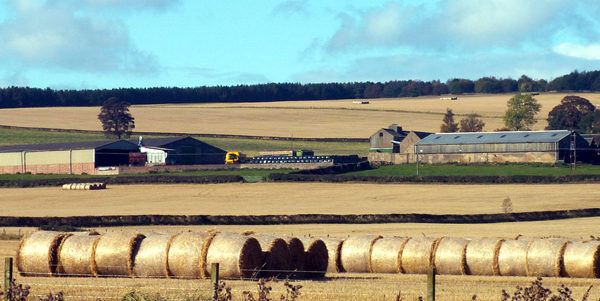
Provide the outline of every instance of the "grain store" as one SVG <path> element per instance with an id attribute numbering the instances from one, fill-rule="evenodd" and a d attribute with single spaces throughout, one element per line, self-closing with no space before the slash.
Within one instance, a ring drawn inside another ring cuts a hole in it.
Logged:
<path id="1" fill-rule="evenodd" d="M 557 130 L 553 131 L 513 131 L 491 132 L 455 133 L 437 133 L 426 137 L 415 143 L 415 152 L 418 157 L 419 162 L 432 164 L 456 162 L 463 163 L 514 162 L 528 162 L 551 163 L 580 161 L 587 162 L 590 158 L 590 150 L 589 143 L 581 136 L 575 132 L 566 130 Z"/>
<path id="2" fill-rule="evenodd" d="M 128 141 L 121 140 L 119 141 L 96 141 L 61 143 L 17 145 L 0 146 L 0 173 L 6 174 L 25 173 L 40 174 L 38 173 L 53 174 L 98 174 L 99 168 L 126 165 L 129 163 L 129 153 L 138 151 L 137 145 Z"/>

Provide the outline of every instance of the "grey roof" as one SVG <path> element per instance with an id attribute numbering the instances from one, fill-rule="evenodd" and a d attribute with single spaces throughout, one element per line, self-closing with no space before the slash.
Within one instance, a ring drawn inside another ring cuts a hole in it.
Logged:
<path id="1" fill-rule="evenodd" d="M 177 137 L 155 138 L 143 138 L 143 143 L 142 141 L 143 146 L 156 147 L 161 147 L 168 144 L 191 137 L 187 136 L 185 137 Z M 138 141 L 138 139 L 131 139 L 128 141 L 137 145 Z"/>
<path id="2" fill-rule="evenodd" d="M 455 133 L 438 133 L 430 135 L 419 141 L 414 145 L 444 145 L 467 144 L 486 144 L 509 143 L 532 143 L 557 142 L 570 135 L 572 131 L 564 130 L 556 130 L 554 131 L 514 131 L 492 132 Z"/>
<path id="3" fill-rule="evenodd" d="M 119 143 L 130 143 L 129 141 L 123 140 L 103 140 L 101 141 L 94 141 L 72 142 L 57 143 L 35 144 L 9 145 L 4 146 L 0 146 L 0 153 L 15 152 L 30 151 L 28 152 L 39 151 L 55 151 L 72 150 L 91 149 L 95 149 L 108 146 L 112 144 Z"/>

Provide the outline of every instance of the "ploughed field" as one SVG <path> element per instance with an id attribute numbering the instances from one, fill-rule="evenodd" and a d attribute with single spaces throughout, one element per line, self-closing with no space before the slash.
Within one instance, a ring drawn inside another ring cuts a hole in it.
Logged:
<path id="1" fill-rule="evenodd" d="M 515 94 L 472 95 L 458 96 L 458 100 L 442 100 L 436 96 L 412 98 L 374 99 L 368 104 L 356 104 L 351 100 L 299 101 L 256 103 L 228 103 L 139 105 L 131 107 L 131 112 L 135 119 L 136 131 L 221 134 L 240 135 L 293 137 L 344 138 L 367 138 L 375 131 L 392 123 L 397 123 L 410 130 L 438 132 L 446 108 L 450 108 L 459 116 L 454 116 L 457 123 L 465 114 L 476 113 L 480 115 L 486 124 L 484 130 L 491 131 L 503 127 L 502 117 L 506 109 L 506 101 Z M 25 108 L 0 110 L 0 119 L 3 125 L 46 128 L 101 130 L 101 125 L 97 118 L 99 107 L 58 107 L 54 108 Z M 533 128 L 538 131 L 544 128 L 549 111 L 560 102 L 567 93 L 543 93 L 535 97 L 542 106 L 541 110 L 537 117 L 539 121 Z M 589 99 L 594 105 L 600 105 L 600 93 L 571 93 Z"/>
<path id="2" fill-rule="evenodd" d="M 231 183 L 198 185 L 188 184 L 158 185 L 110 185 L 104 190 L 87 191 L 63 190 L 59 187 L 28 188 L 24 189 L 6 188 L 0 190 L 3 216 L 83 216 L 159 214 L 178 215 L 252 215 L 333 214 L 381 214 L 404 213 L 455 214 L 503 213 L 503 200 L 510 197 L 513 212 L 521 212 L 591 208 L 600 207 L 600 191 L 595 184 L 542 184 L 536 185 L 514 184 L 492 185 L 442 185 L 420 184 L 369 184 L 347 183 Z"/>

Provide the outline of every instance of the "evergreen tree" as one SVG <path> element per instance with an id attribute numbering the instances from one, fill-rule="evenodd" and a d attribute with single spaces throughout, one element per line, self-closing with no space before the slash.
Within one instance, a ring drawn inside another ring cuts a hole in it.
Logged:
<path id="1" fill-rule="evenodd" d="M 447 108 L 447 111 L 445 115 L 444 114 L 443 122 L 440 128 L 440 132 L 444 133 L 457 132 L 459 128 L 457 123 L 454 120 L 454 114 L 451 109 Z"/>

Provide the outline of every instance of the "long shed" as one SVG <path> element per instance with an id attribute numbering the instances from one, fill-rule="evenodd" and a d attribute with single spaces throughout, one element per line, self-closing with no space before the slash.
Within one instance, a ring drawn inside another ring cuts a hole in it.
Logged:
<path id="1" fill-rule="evenodd" d="M 427 163 L 470 162 L 538 162 L 543 163 L 572 162 L 573 160 L 584 161 L 588 158 L 589 150 L 589 144 L 584 138 L 575 132 L 566 130 L 555 130 L 551 131 L 514 131 L 459 133 L 438 133 L 430 135 L 415 143 L 415 152 L 419 157 L 419 161 Z"/>
<path id="2" fill-rule="evenodd" d="M 144 147 L 164 149 L 167 153 L 166 162 L 167 165 L 183 165 L 206 164 L 224 164 L 226 151 L 191 137 L 185 137 L 151 138 L 144 138 L 141 140 Z M 130 142 L 133 143 L 138 143 L 139 140 L 135 139 Z"/>
<path id="3" fill-rule="evenodd" d="M 0 173 L 31 173 L 35 174 L 39 173 L 68 174 L 95 174 L 96 168 L 124 165 L 129 163 L 129 153 L 138 151 L 137 145 L 125 140 L 111 141 L 93 141 L 60 143 L 38 144 L 16 145 L 0 146 Z"/>

